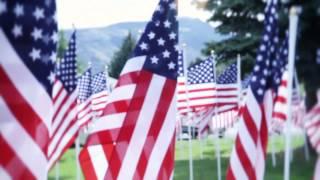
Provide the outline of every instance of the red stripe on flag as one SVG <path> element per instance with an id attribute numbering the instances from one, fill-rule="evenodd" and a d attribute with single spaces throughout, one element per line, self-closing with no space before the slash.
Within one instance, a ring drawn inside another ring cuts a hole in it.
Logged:
<path id="1" fill-rule="evenodd" d="M 157 106 L 157 109 L 154 115 L 147 137 L 154 137 L 150 139 L 148 138 L 147 138 L 143 147 L 143 149 L 139 159 L 137 167 L 137 171 L 135 171 L 135 176 L 139 177 L 143 179 L 148 161 L 151 153 L 159 134 L 164 122 L 167 113 L 173 98 L 175 90 L 175 83 L 177 82 L 170 80 L 166 80 L 166 81 L 163 88 L 160 100 Z"/>
<path id="2" fill-rule="evenodd" d="M 244 170 L 246 173 L 246 174 L 250 180 L 255 180 L 256 178 L 255 170 L 253 165 L 251 163 L 249 159 L 247 154 L 239 137 L 240 136 L 237 136 L 235 144 L 237 146 L 235 146 L 239 160 L 241 161 L 241 164 L 244 168 L 245 166 Z"/>
<path id="3" fill-rule="evenodd" d="M 4 138 L 0 135 L 0 145 L 1 149 L 0 162 L 1 166 L 4 166 L 4 168 L 9 175 L 10 175 L 12 179 L 36 179 L 30 171 L 25 165 L 19 158 L 12 148 L 8 145 Z"/>
<path id="4" fill-rule="evenodd" d="M 27 101 L 25 101 L 24 97 L 20 94 L 4 71 L 2 66 L 0 66 L 0 81 L 2 85 L 0 87 L 0 93 L 6 102 L 6 103 L 13 114 L 15 115 L 16 119 L 26 131 L 39 146 L 43 153 L 46 154 L 48 145 L 49 134 L 46 126 L 38 115 L 30 106 Z"/>
<path id="5" fill-rule="evenodd" d="M 105 179 L 117 179 L 121 165 L 121 163 L 127 150 L 128 146 L 128 142 L 130 142 L 131 138 L 131 136 L 133 132 L 143 104 L 145 98 L 145 94 L 146 94 L 153 76 L 151 73 L 145 71 L 141 71 L 139 82 L 137 82 L 137 86 L 130 104 L 130 109 L 128 109 L 127 115 L 125 119 L 122 127 L 120 131 L 119 136 L 117 140 L 117 144 L 110 160 L 110 164 L 112 164 L 113 165 L 109 167 L 105 176 Z"/>

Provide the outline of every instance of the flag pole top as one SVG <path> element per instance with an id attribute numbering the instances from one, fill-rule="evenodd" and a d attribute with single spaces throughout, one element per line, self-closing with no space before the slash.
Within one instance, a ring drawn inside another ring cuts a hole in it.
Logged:
<path id="1" fill-rule="evenodd" d="M 290 13 L 289 11 L 290 15 L 298 15 L 302 13 L 302 7 L 300 6 L 292 6 L 290 9 Z"/>

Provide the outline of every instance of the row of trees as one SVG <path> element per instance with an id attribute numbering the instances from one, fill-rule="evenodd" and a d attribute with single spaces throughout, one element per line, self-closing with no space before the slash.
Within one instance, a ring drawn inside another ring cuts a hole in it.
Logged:
<path id="1" fill-rule="evenodd" d="M 225 61 L 235 60 L 237 54 L 241 54 L 243 61 L 243 72 L 246 73 L 251 71 L 256 54 L 257 48 L 259 44 L 263 28 L 262 15 L 266 3 L 261 0 L 209 0 L 205 1 L 195 1 L 200 8 L 213 12 L 209 22 L 219 22 L 222 24 L 215 29 L 220 33 L 228 36 L 230 38 L 217 42 L 208 42 L 202 52 L 205 55 L 209 55 L 212 48 L 216 52 L 218 60 Z M 314 0 L 303 1 L 297 0 L 282 0 L 280 15 L 280 29 L 282 33 L 288 28 L 288 10 L 293 5 L 298 5 L 302 7 L 302 11 L 300 17 L 297 41 L 297 49 L 296 66 L 299 78 L 303 84 L 307 97 L 307 107 L 311 107 L 316 102 L 315 93 L 320 86 L 320 65 L 316 63 L 316 53 L 320 46 L 320 38 L 319 34 L 320 30 L 320 0 Z"/>

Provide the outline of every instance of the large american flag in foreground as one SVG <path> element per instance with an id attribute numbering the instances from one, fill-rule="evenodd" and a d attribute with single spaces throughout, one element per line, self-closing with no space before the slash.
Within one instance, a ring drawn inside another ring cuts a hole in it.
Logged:
<path id="1" fill-rule="evenodd" d="M 68 48 L 65 52 L 63 57 L 60 62 L 57 62 L 56 67 L 56 75 L 53 88 L 52 99 L 53 97 L 54 110 L 51 131 L 50 141 L 48 149 L 49 163 L 49 167 L 50 169 L 53 165 L 60 157 L 72 144 L 76 138 L 80 123 L 77 120 L 77 96 L 78 94 L 76 89 L 77 85 L 76 70 L 76 33 L 74 32 L 71 36 L 68 46 Z"/>
<path id="2" fill-rule="evenodd" d="M 277 34 L 277 0 L 269 0 L 265 10 L 265 30 L 262 37 L 262 41 L 257 54 L 256 62 L 249 87 L 247 93 L 246 103 L 242 110 L 240 120 L 238 133 L 230 159 L 230 163 L 227 172 L 227 180 L 238 179 L 263 179 L 264 175 L 265 164 L 267 143 L 268 141 L 268 123 L 271 119 L 273 106 L 271 89 L 273 89 L 280 84 L 273 85 L 273 83 L 277 83 L 272 79 L 276 77 L 274 73 L 279 72 L 278 66 L 279 61 L 275 55 L 275 51 L 279 40 Z"/>
<path id="3" fill-rule="evenodd" d="M 150 22 L 147 25 L 133 53 L 133 57 L 127 61 L 126 65 L 122 71 L 116 87 L 110 95 L 108 102 L 101 118 L 94 122 L 93 128 L 84 148 L 81 152 L 80 157 L 81 165 L 86 179 L 169 179 L 173 177 L 174 159 L 174 146 L 175 138 L 174 134 L 175 124 L 175 102 L 174 95 L 176 86 L 178 47 L 177 49 L 178 38 L 177 7 L 174 0 L 161 0 Z"/>
<path id="4" fill-rule="evenodd" d="M 50 133 L 52 104 L 51 97 L 52 86 L 54 78 L 54 64 L 56 53 L 57 31 L 56 21 L 54 17 L 55 11 L 55 3 L 50 1 L 30 1 L 6 0 L 0 2 L 0 90 L 0 112 L 1 116 L 0 123 L 0 173 L 1 179 L 47 179 L 47 151 Z"/>

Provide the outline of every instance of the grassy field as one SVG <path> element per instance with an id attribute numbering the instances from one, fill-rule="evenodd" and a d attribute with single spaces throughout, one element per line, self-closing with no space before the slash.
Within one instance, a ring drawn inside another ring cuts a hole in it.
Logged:
<path id="1" fill-rule="evenodd" d="M 203 146 L 203 156 L 201 160 L 201 142 L 197 140 L 192 141 L 193 148 L 194 170 L 194 180 L 208 180 L 217 179 L 217 170 L 214 145 L 212 139 L 206 139 L 202 141 Z M 311 157 L 310 161 L 305 160 L 302 146 L 303 142 L 303 137 L 295 136 L 292 143 L 295 150 L 293 152 L 293 157 L 291 165 L 291 180 L 305 180 L 312 179 L 315 161 L 315 157 Z M 283 151 L 284 147 L 284 141 L 283 137 L 279 136 L 274 138 L 274 141 L 276 154 L 277 166 L 273 168 L 271 157 L 271 146 L 268 147 L 268 152 L 265 179 L 268 180 L 283 180 L 283 173 L 284 155 Z M 188 141 L 179 141 L 176 143 L 175 174 L 174 179 L 181 180 L 185 180 L 189 178 L 188 149 Z M 60 162 L 60 179 L 75 179 L 76 171 L 75 154 L 73 149 L 70 149 L 62 158 Z M 219 140 L 220 144 L 222 160 L 221 158 L 222 168 L 222 179 L 225 179 L 225 174 L 229 161 L 229 157 L 232 149 L 233 141 L 234 140 L 225 138 Z M 55 169 L 53 168 L 49 174 L 49 179 L 55 179 Z"/>

